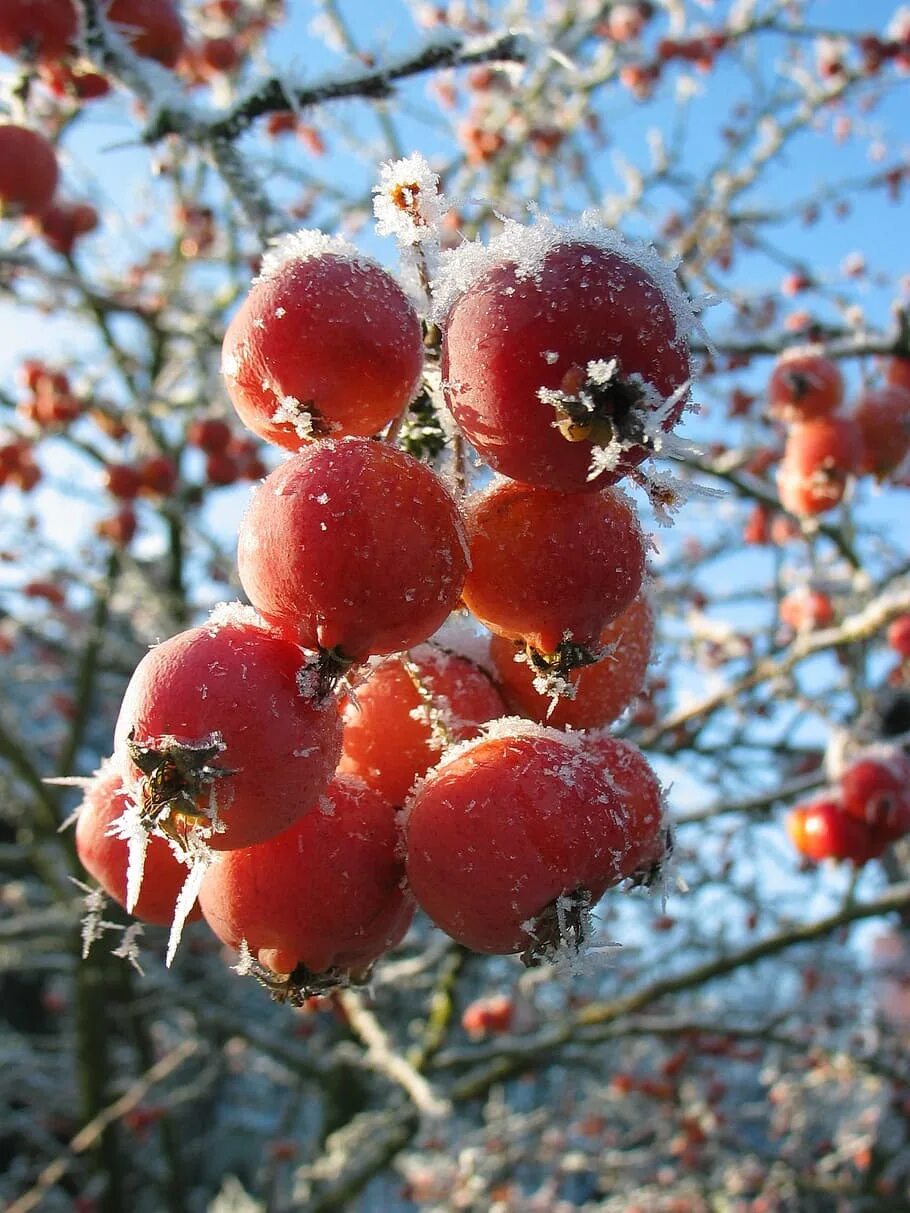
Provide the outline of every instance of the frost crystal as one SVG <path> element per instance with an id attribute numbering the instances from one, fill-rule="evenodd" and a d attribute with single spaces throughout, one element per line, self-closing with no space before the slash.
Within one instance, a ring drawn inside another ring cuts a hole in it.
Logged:
<path id="1" fill-rule="evenodd" d="M 382 164 L 379 183 L 374 190 L 374 209 L 379 235 L 391 235 L 403 246 L 423 244 L 438 245 L 440 223 L 447 209 L 445 198 L 439 188 L 439 178 L 422 154 L 416 153 L 406 158 Z"/>
<path id="2" fill-rule="evenodd" d="M 142 923 L 133 923 L 125 929 L 120 946 L 112 951 L 113 956 L 127 960 L 140 975 L 144 977 L 144 971 L 139 960 L 139 949 L 138 942 L 144 931 Z"/>
<path id="3" fill-rule="evenodd" d="M 124 789 L 130 794 L 126 807 L 120 817 L 111 822 L 106 832 L 109 835 L 126 841 L 128 850 L 127 882 L 126 893 L 126 910 L 132 914 L 139 897 L 143 878 L 146 855 L 150 836 L 142 820 L 142 811 L 134 794 L 124 783 Z"/>
<path id="4" fill-rule="evenodd" d="M 85 913 L 82 920 L 82 958 L 86 959 L 94 942 L 102 936 L 105 930 L 114 928 L 116 924 L 104 921 L 102 917 L 107 898 L 102 888 L 93 889 L 77 881 L 73 882 L 86 893 L 84 902 L 85 908 Z"/>
<path id="5" fill-rule="evenodd" d="M 250 974 L 255 971 L 257 962 L 250 949 L 246 939 L 242 937 L 238 950 L 238 956 L 236 964 L 231 966 L 236 973 L 241 976 L 245 976 Z"/>
<path id="6" fill-rule="evenodd" d="M 271 419 L 276 424 L 286 424 L 291 426 L 302 441 L 308 441 L 314 437 L 313 420 L 312 416 L 305 405 L 296 397 L 289 395 L 280 396 L 278 406 L 273 413 Z"/>
<path id="7" fill-rule="evenodd" d="M 287 266 L 293 263 L 322 257 L 327 255 L 362 264 L 374 264 L 371 259 L 360 253 L 355 246 L 341 236 L 330 235 L 314 229 L 303 229 L 297 232 L 285 234 L 273 241 L 273 247 L 263 255 L 257 282 L 267 282 L 281 275 Z"/>
<path id="8" fill-rule="evenodd" d="M 210 613 L 205 625 L 210 634 L 214 635 L 224 627 L 252 627 L 263 628 L 263 621 L 252 606 L 235 601 L 230 603 L 220 603 L 213 607 Z"/>
<path id="9" fill-rule="evenodd" d="M 166 956 L 166 966 L 170 967 L 180 941 L 186 920 L 196 901 L 202 881 L 209 867 L 216 859 L 215 854 L 207 844 L 191 832 L 188 837 L 188 847 L 184 861 L 188 863 L 189 871 L 176 901 Z"/>

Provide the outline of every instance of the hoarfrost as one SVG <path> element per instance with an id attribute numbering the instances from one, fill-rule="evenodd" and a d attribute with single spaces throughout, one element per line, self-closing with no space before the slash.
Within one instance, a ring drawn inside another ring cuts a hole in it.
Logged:
<path id="1" fill-rule="evenodd" d="M 363 265 L 376 264 L 362 253 L 350 242 L 341 236 L 327 234 L 315 229 L 302 229 L 296 232 L 284 234 L 272 241 L 272 246 L 263 256 L 259 274 L 255 282 L 268 282 L 280 276 L 291 263 L 320 258 L 327 255 Z"/>
<path id="2" fill-rule="evenodd" d="M 401 246 L 426 245 L 434 247 L 439 245 L 440 225 L 447 209 L 445 198 L 439 188 L 439 177 L 419 152 L 406 158 L 387 162 L 381 166 L 379 183 L 374 189 L 374 210 L 379 234 L 393 236 Z"/>
<path id="3" fill-rule="evenodd" d="M 114 949 L 111 954 L 115 957 L 126 959 L 140 975 L 144 977 L 144 972 L 139 959 L 139 946 L 138 942 L 144 931 L 143 923 L 133 923 L 125 929 L 121 943 L 118 948 Z"/>

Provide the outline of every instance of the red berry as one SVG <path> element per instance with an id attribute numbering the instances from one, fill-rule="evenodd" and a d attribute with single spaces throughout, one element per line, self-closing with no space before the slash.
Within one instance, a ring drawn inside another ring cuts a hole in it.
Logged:
<path id="1" fill-rule="evenodd" d="M 526 950 L 545 956 L 565 940 L 574 912 L 570 899 L 593 903 L 620 877 L 629 849 L 621 798 L 577 736 L 510 721 L 515 731 L 473 742 L 433 770 L 417 791 L 406 813 L 406 863 L 409 884 L 425 913 L 452 938 L 478 952 L 505 954 Z"/>
<path id="2" fill-rule="evenodd" d="M 42 213 L 51 202 L 57 185 L 59 172 L 55 150 L 45 137 L 30 129 L 11 124 L 0 125 L 0 217 L 23 213 L 33 215 Z"/>
<path id="3" fill-rule="evenodd" d="M 541 654 L 554 654 L 565 639 L 587 647 L 596 642 L 604 626 L 629 606 L 640 589 L 644 570 L 644 542 L 635 512 L 620 490 L 607 489 L 595 494 L 563 494 L 503 480 L 466 501 L 465 514 L 472 564 L 464 585 L 463 600 L 475 616 L 495 633 L 528 643 Z"/>
<path id="4" fill-rule="evenodd" d="M 371 671 L 366 681 L 355 689 L 356 698 L 345 707 L 342 759 L 338 770 L 358 775 L 394 805 L 402 805 L 414 783 L 439 761 L 443 746 L 453 741 L 464 741 L 477 735 L 482 724 L 505 714 L 505 705 L 488 675 L 468 659 L 426 644 L 403 656 L 389 658 Z"/>
<path id="5" fill-rule="evenodd" d="M 104 483 L 106 489 L 111 495 L 121 500 L 132 500 L 137 497 L 142 485 L 142 480 L 137 469 L 129 465 L 123 464 L 112 464 L 107 466 L 105 470 Z"/>
<path id="6" fill-rule="evenodd" d="M 826 859 L 849 860 L 856 866 L 861 866 L 884 851 L 889 841 L 862 821 L 847 813 L 838 801 L 826 797 L 816 801 L 796 806 L 788 816 L 786 824 L 787 831 L 796 849 L 807 858 L 816 863 Z"/>
<path id="7" fill-rule="evenodd" d="M 208 454 L 214 454 L 226 451 L 233 439 L 233 431 L 228 423 L 219 418 L 210 417 L 194 420 L 189 426 L 187 432 L 187 441 L 190 445 L 194 445 Z"/>
<path id="8" fill-rule="evenodd" d="M 835 616 L 834 608 L 830 598 L 827 594 L 805 588 L 790 593 L 781 600 L 779 607 L 779 615 L 781 622 L 798 632 L 827 627 L 833 623 Z"/>
<path id="9" fill-rule="evenodd" d="M 910 615 L 901 615 L 894 619 L 889 626 L 887 632 L 887 644 L 904 659 L 910 659 Z"/>
<path id="10" fill-rule="evenodd" d="M 235 39 L 227 37 L 212 37 L 204 40 L 199 51 L 199 58 L 204 68 L 210 73 L 226 73 L 235 69 L 241 60 L 240 47 Z"/>
<path id="11" fill-rule="evenodd" d="M 850 475 L 857 470 L 861 440 L 857 427 L 849 418 L 829 417 L 795 424 L 789 431 L 783 459 L 778 469 L 777 483 L 782 505 L 792 513 L 808 517 L 834 508 L 842 500 Z"/>
<path id="12" fill-rule="evenodd" d="M 312 439 L 334 435 L 372 436 L 405 408 L 416 391 L 422 370 L 423 350 L 420 323 L 413 306 L 390 274 L 342 240 L 311 231 L 289 237 L 263 259 L 262 272 L 229 326 L 223 344 L 222 368 L 231 400 L 244 423 L 265 440 L 295 451 Z"/>
<path id="13" fill-rule="evenodd" d="M 575 689 L 575 698 L 561 696 L 550 713 L 551 697 L 534 688 L 535 670 L 525 661 L 517 661 L 516 643 L 497 635 L 492 638 L 490 652 L 500 685 L 510 707 L 519 714 L 556 728 L 588 729 L 602 727 L 616 720 L 642 689 L 651 651 L 654 627 L 653 613 L 646 595 L 640 594 L 629 607 L 603 629 L 597 643 L 605 648 L 613 645 L 613 651 L 596 663 L 571 672 L 567 679 Z"/>
<path id="14" fill-rule="evenodd" d="M 111 0 L 106 13 L 107 19 L 111 24 L 119 27 L 137 55 L 155 60 L 169 69 L 176 65 L 184 46 L 184 33 L 179 11 L 173 0 Z"/>
<path id="15" fill-rule="evenodd" d="M 49 60 L 62 57 L 74 42 L 78 31 L 78 19 L 73 0 L 4 0 L 0 10 L 0 52 L 7 55 Z"/>
<path id="16" fill-rule="evenodd" d="M 474 1000 L 465 1009 L 462 1015 L 462 1026 L 467 1034 L 474 1039 L 479 1039 L 487 1035 L 507 1033 L 511 1030 L 514 1017 L 514 1001 L 509 995 L 495 995 Z"/>
<path id="17" fill-rule="evenodd" d="M 659 780 L 644 755 L 633 743 L 602 731 L 589 734 L 586 741 L 589 753 L 607 777 L 612 789 L 619 794 L 625 823 L 626 854 L 619 862 L 619 876 L 637 878 L 649 883 L 652 876 L 665 859 L 668 848 L 668 831 L 665 821 L 662 790 Z"/>
<path id="18" fill-rule="evenodd" d="M 403 937 L 413 915 L 413 902 L 403 887 L 403 865 L 398 853 L 398 829 L 393 808 L 359 779 L 340 775 L 329 785 L 318 808 L 269 841 L 231 852 L 210 868 L 201 886 L 200 901 L 206 920 L 221 940 L 236 948 L 244 939 L 253 955 L 275 973 L 291 974 L 301 964 L 313 974 L 364 969 Z"/>
<path id="19" fill-rule="evenodd" d="M 472 246 L 452 257 L 451 287 L 443 280 L 443 306 L 447 291 L 457 291 L 442 320 L 442 363 L 446 397 L 460 428 L 489 464 L 511 478 L 541 487 L 569 492 L 597 491 L 616 481 L 641 462 L 662 433 L 670 429 L 682 412 L 682 398 L 665 406 L 667 400 L 683 390 L 690 373 L 686 336 L 690 313 L 669 269 L 650 254 L 623 246 L 593 232 L 590 239 L 565 237 L 544 225 L 525 230 L 512 223 L 477 273 L 469 256 L 464 266 L 460 258 L 477 252 Z M 591 480 L 593 449 L 610 447 L 615 439 L 614 456 Z"/>
<path id="20" fill-rule="evenodd" d="M 247 846 L 271 837 L 313 808 L 336 766 L 340 751 L 341 721 L 333 698 L 318 703 L 306 690 L 306 674 L 300 649 L 243 618 L 240 609 L 157 644 L 141 661 L 128 686 L 117 723 L 115 746 L 120 755 L 130 751 L 129 778 L 137 782 L 137 794 L 150 796 L 152 810 L 171 809 L 171 816 L 188 820 L 216 810 L 225 830 L 211 834 L 210 845 L 218 851 Z M 196 824 L 209 828 L 204 815 Z"/>
<path id="21" fill-rule="evenodd" d="M 893 838 L 900 837 L 910 829 L 910 759 L 898 748 L 879 757 L 864 758 L 850 764 L 843 772 L 840 779 L 841 798 L 845 812 Z"/>
<path id="22" fill-rule="evenodd" d="M 99 521 L 96 526 L 96 532 L 100 538 L 106 539 L 117 546 L 124 547 L 128 546 L 134 537 L 138 527 L 138 520 L 135 512 L 131 507 L 126 506 L 113 515 Z"/>
<path id="23" fill-rule="evenodd" d="M 843 380 L 837 364 L 825 356 L 810 349 L 803 348 L 788 352 L 776 364 L 770 380 L 768 392 L 770 413 L 787 421 L 804 421 L 829 415 L 837 410 L 843 400 Z"/>
<path id="24" fill-rule="evenodd" d="M 890 385 L 880 389 L 867 391 L 858 400 L 853 414 L 861 435 L 862 451 L 859 470 L 883 478 L 898 466 L 910 450 L 910 390 Z"/>
<path id="25" fill-rule="evenodd" d="M 208 455 L 206 459 L 205 468 L 206 479 L 210 484 L 218 486 L 225 486 L 233 484 L 240 478 L 240 467 L 237 460 L 228 451 L 218 451 Z"/>
<path id="26" fill-rule="evenodd" d="M 78 239 L 94 230 L 98 224 L 98 214 L 94 207 L 88 204 L 80 203 L 54 202 L 37 219 L 37 227 L 42 237 L 51 248 L 65 256 L 71 254 Z"/>
<path id="27" fill-rule="evenodd" d="M 108 833 L 109 826 L 120 817 L 131 803 L 123 784 L 123 776 L 119 765 L 111 759 L 98 773 L 86 793 L 76 824 L 75 841 L 78 858 L 87 871 L 118 904 L 126 906 L 128 847 L 125 840 Z M 151 838 L 147 851 L 140 894 L 132 915 L 143 921 L 162 926 L 171 924 L 176 901 L 189 870 L 174 856 L 165 838 Z M 202 916 L 199 908 L 194 907 L 189 917 L 194 920 Z"/>
<path id="28" fill-rule="evenodd" d="M 174 491 L 178 476 L 178 469 L 173 460 L 167 456 L 161 455 L 156 455 L 143 460 L 137 468 L 142 491 L 153 496 L 167 496 Z"/>
<path id="29" fill-rule="evenodd" d="M 896 356 L 888 360 L 885 372 L 886 381 L 888 385 L 902 388 L 910 392 L 910 357 Z"/>
<path id="30" fill-rule="evenodd" d="M 239 530 L 238 573 L 250 600 L 270 623 L 308 649 L 338 650 L 351 661 L 406 649 L 423 641 L 441 625 L 458 600 L 466 570 L 466 545 L 459 511 L 439 478 L 427 467 L 392 446 L 363 439 L 353 438 L 316 443 L 278 467 L 257 489 Z"/>

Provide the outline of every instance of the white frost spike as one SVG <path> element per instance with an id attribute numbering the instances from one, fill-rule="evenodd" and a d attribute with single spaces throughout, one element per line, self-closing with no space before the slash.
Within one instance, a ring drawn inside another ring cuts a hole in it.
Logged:
<path id="1" fill-rule="evenodd" d="M 174 916 L 168 943 L 166 958 L 166 967 L 170 967 L 176 953 L 187 918 L 196 901 L 202 881 L 215 856 L 210 847 L 190 836 L 189 872 L 178 896 L 174 911 Z"/>
<path id="2" fill-rule="evenodd" d="M 237 963 L 231 967 L 238 975 L 243 976 L 248 975 L 254 971 L 256 967 L 256 959 L 253 955 L 245 938 L 242 938 L 238 949 L 238 956 Z"/>
<path id="3" fill-rule="evenodd" d="M 126 908 L 131 914 L 139 898 L 144 872 L 145 861 L 150 835 L 142 821 L 140 808 L 135 799 L 130 799 L 122 815 L 111 823 L 106 831 L 108 835 L 127 841 L 128 855 L 126 901 Z"/>
<path id="4" fill-rule="evenodd" d="M 104 891 L 100 888 L 94 888 L 79 881 L 71 878 L 72 882 L 86 894 L 84 901 L 85 911 L 82 921 L 82 958 L 87 959 L 92 944 L 103 935 L 104 931 L 108 929 L 116 929 L 117 924 L 105 921 L 102 916 L 107 899 Z"/>
<path id="5" fill-rule="evenodd" d="M 144 971 L 139 960 L 139 950 L 138 941 L 143 934 L 144 928 L 142 923 L 133 923 L 125 929 L 120 946 L 112 951 L 113 956 L 127 960 L 140 975 L 144 977 Z"/>
<path id="6" fill-rule="evenodd" d="M 387 162 L 381 166 L 379 183 L 374 190 L 374 210 L 379 234 L 393 236 L 401 246 L 424 245 L 438 245 L 440 224 L 448 208 L 444 197 L 439 188 L 439 178 L 422 154 L 416 153 L 406 158 Z"/>

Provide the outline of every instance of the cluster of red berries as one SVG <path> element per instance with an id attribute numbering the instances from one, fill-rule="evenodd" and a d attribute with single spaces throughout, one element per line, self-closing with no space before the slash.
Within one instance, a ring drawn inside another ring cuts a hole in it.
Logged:
<path id="1" fill-rule="evenodd" d="M 777 480 L 781 503 L 788 511 L 803 516 L 816 516 L 838 506 L 852 477 L 868 473 L 881 480 L 894 473 L 910 451 L 910 360 L 901 357 L 888 360 L 885 386 L 864 391 L 849 414 L 840 411 L 844 395 L 843 379 L 835 362 L 813 347 L 799 347 L 785 354 L 774 369 L 769 386 L 770 413 L 788 424 L 786 444 Z"/>
<path id="2" fill-rule="evenodd" d="M 826 859 L 845 860 L 858 867 L 879 856 L 891 845 L 910 831 L 910 759 L 898 746 L 882 744 L 878 747 L 872 747 L 846 766 L 839 777 L 838 786 L 817 799 L 794 807 L 786 820 L 787 831 L 796 849 L 809 860 L 819 862 Z"/>
<path id="3" fill-rule="evenodd" d="M 535 964 L 583 942 L 589 907 L 622 879 L 648 884 L 659 871 L 669 845 L 659 782 L 639 749 L 605 730 L 642 688 L 654 623 L 644 587 L 645 543 L 632 503 L 614 484 L 668 440 L 688 387 L 690 311 L 671 270 L 651 254 L 593 226 L 565 232 L 539 220 L 452 255 L 436 287 L 437 321 L 426 329 L 396 279 L 340 238 L 305 231 L 279 241 L 225 334 L 222 371 L 239 417 L 258 435 L 292 453 L 256 490 L 238 534 L 239 576 L 253 607 L 220 607 L 208 622 L 156 645 L 141 662 L 128 687 L 116 729 L 115 757 L 89 790 L 76 838 L 83 862 L 113 896 L 158 922 L 172 910 L 183 861 L 191 866 L 177 918 L 187 915 L 190 887 L 211 927 L 278 997 L 295 1000 L 361 974 L 405 933 L 416 903 L 451 937 L 479 952 L 512 954 Z M 458 502 L 435 469 L 393 444 L 420 384 L 437 338 L 444 390 L 459 429 L 504 477 Z M 427 641 L 460 605 L 494 634 L 490 667 Z M 229 426 L 200 418 L 191 437 L 210 457 L 224 452 Z"/>

